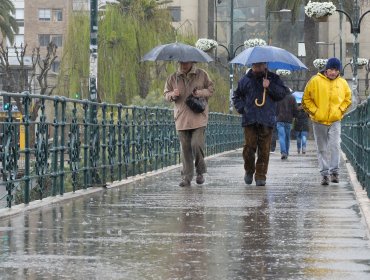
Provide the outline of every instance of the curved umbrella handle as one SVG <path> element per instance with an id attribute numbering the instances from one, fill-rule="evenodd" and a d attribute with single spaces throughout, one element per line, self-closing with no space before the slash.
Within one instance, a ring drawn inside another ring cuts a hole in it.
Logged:
<path id="1" fill-rule="evenodd" d="M 259 103 L 257 97 L 255 100 L 255 105 L 259 107 L 262 107 L 265 103 L 266 92 L 266 88 L 264 88 L 262 101 L 263 102 Z"/>

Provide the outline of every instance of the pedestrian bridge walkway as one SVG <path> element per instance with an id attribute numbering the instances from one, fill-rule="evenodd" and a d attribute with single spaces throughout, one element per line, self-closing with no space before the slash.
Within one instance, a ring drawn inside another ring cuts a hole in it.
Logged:
<path id="1" fill-rule="evenodd" d="M 90 194 L 74 199 L 59 200 L 52 197 L 53 203 L 40 208 L 23 212 L 14 216 L 0 218 L 0 279 L 324 279 L 370 279 L 370 253 L 369 230 L 366 220 L 369 213 L 361 207 L 361 191 L 356 191 L 356 184 L 351 183 L 351 174 L 342 160 L 342 170 L 339 184 L 321 186 L 314 146 L 310 141 L 307 155 L 297 155 L 293 149 L 287 161 L 281 161 L 279 153 L 271 155 L 266 187 L 246 186 L 243 180 L 243 162 L 240 150 L 208 158 L 208 172 L 205 185 L 199 186 L 194 183 L 190 188 L 178 188 L 179 168 L 171 168 L 108 189 L 80 190 Z M 2 209 L 1 215 L 17 210 L 13 209 Z"/>

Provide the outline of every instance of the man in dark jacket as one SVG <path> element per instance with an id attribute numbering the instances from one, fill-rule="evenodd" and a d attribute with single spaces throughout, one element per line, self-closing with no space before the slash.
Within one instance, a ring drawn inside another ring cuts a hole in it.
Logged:
<path id="1" fill-rule="evenodd" d="M 290 145 L 290 136 L 291 128 L 293 120 L 297 115 L 298 109 L 297 103 L 295 97 L 290 93 L 285 96 L 283 100 L 279 101 L 277 104 L 277 129 L 280 147 L 281 159 L 284 160 L 288 158 Z"/>
<path id="2" fill-rule="evenodd" d="M 276 122 L 276 102 L 281 100 L 289 93 L 289 89 L 282 82 L 278 75 L 268 71 L 266 63 L 257 63 L 252 65 L 252 69 L 238 82 L 238 86 L 233 95 L 233 101 L 235 108 L 239 114 L 242 114 L 242 125 L 244 129 L 245 142 L 243 150 L 243 154 L 245 174 L 244 179 L 246 184 L 250 185 L 253 181 L 253 175 L 254 175 L 257 187 L 266 185 L 266 176 L 268 168 L 271 141 L 273 128 Z M 257 156 L 257 162 L 255 158 L 256 151 L 258 151 Z"/>

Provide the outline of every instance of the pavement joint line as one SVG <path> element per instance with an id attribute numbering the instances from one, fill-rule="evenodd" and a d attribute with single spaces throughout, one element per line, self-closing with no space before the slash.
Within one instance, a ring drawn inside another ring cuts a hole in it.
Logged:
<path id="1" fill-rule="evenodd" d="M 368 198 L 366 190 L 364 189 L 358 180 L 356 176 L 356 173 L 352 165 L 348 160 L 344 152 L 342 150 L 342 156 L 344 159 L 346 168 L 347 168 L 350 180 L 350 182 L 353 188 L 356 198 L 357 201 L 360 207 L 360 210 L 364 219 L 367 229 L 368 234 L 370 235 L 370 199 Z"/>
<path id="2" fill-rule="evenodd" d="M 182 164 L 176 164 L 158 170 L 150 171 L 149 172 L 129 177 L 120 181 L 115 181 L 111 183 L 107 183 L 107 185 L 103 187 L 92 187 L 85 189 L 81 189 L 74 192 L 68 192 L 63 195 L 59 195 L 51 197 L 47 197 L 42 200 L 38 200 L 32 201 L 27 205 L 23 204 L 15 205 L 10 208 L 6 208 L 0 209 L 0 220 L 14 216 L 24 213 L 28 211 L 37 210 L 43 207 L 52 205 L 57 204 L 61 202 L 78 198 L 91 194 L 102 191 L 105 189 L 110 189 L 124 186 L 133 182 L 139 181 L 149 177 L 159 175 L 166 172 L 180 168 Z M 228 154 L 239 150 L 241 149 L 235 149 L 228 151 L 209 156 L 204 159 L 207 160 Z"/>

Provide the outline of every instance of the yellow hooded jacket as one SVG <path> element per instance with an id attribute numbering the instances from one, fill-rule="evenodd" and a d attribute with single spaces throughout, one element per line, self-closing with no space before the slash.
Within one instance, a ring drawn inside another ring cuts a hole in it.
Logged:
<path id="1" fill-rule="evenodd" d="M 312 77 L 305 87 L 302 103 L 303 109 L 309 114 L 312 121 L 327 125 L 342 119 L 345 112 L 351 104 L 351 91 L 346 80 L 339 76 L 332 80 L 321 73 L 319 73 Z"/>

